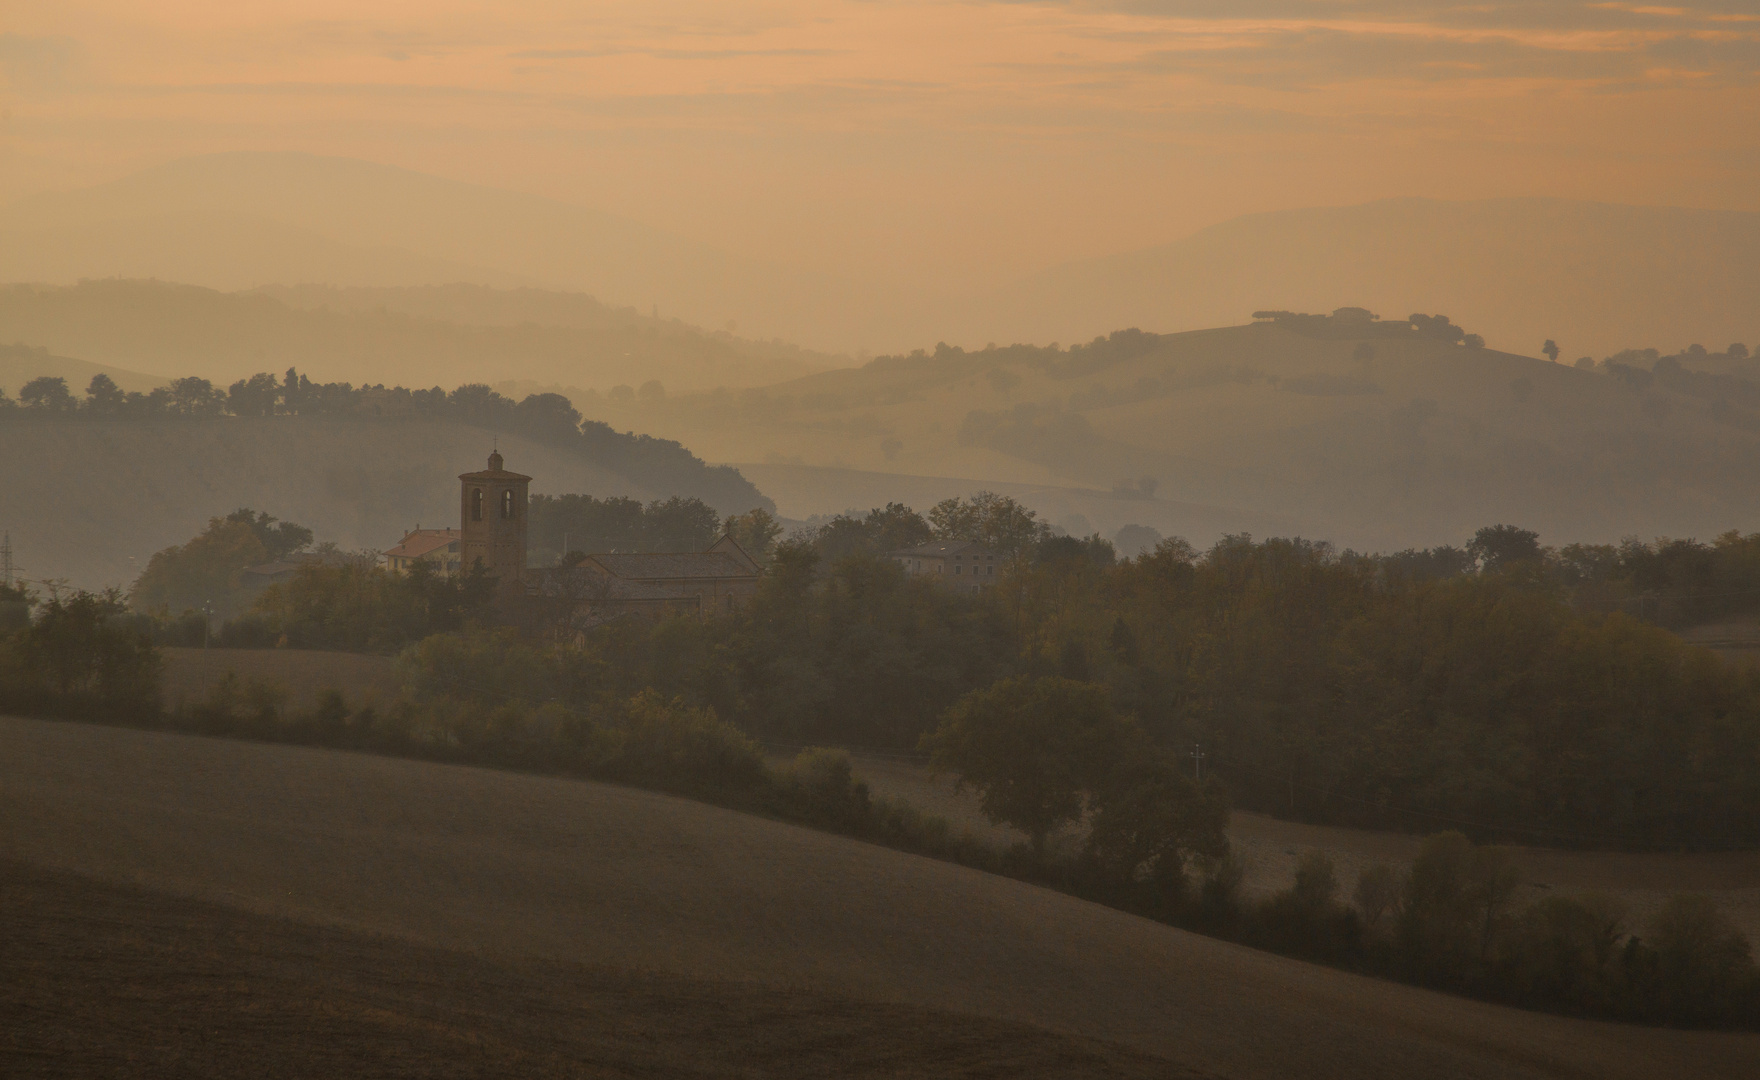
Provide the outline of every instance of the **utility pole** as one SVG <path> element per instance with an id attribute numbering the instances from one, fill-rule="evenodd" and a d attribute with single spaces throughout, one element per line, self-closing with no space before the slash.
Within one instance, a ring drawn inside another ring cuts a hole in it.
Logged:
<path id="1" fill-rule="evenodd" d="M 10 534 L 8 530 L 0 541 L 0 577 L 3 577 L 4 586 L 10 590 L 14 583 L 15 569 L 13 559 L 13 551 L 10 539 Z"/>
<path id="2" fill-rule="evenodd" d="M 1197 781 L 1201 782 L 1202 778 L 1202 768 L 1203 760 L 1208 756 L 1201 749 L 1201 744 L 1194 742 L 1194 749 L 1187 755 L 1194 760 L 1195 768 L 1195 776 Z"/>

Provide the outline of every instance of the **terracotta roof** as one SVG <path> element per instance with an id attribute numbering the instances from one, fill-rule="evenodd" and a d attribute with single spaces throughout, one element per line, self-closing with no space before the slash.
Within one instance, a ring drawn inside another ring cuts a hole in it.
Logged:
<path id="1" fill-rule="evenodd" d="M 991 555 L 996 554 L 993 550 L 980 543 L 972 541 L 939 541 L 887 553 L 891 557 L 950 557 L 957 554 L 974 554 Z"/>
<path id="2" fill-rule="evenodd" d="M 587 560 L 596 564 L 615 577 L 625 579 L 671 579 L 752 578 L 758 575 L 746 564 L 729 553 L 712 551 L 693 553 L 623 553 L 589 555 Z"/>
<path id="3" fill-rule="evenodd" d="M 389 557 L 419 558 L 461 540 L 462 534 L 459 530 L 446 529 L 444 530 L 418 530 L 410 532 L 398 545 L 382 553 Z"/>

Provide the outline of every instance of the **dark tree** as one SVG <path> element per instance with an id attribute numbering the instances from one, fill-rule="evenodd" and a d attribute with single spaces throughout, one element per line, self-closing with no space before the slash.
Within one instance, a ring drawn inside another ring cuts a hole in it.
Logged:
<path id="1" fill-rule="evenodd" d="M 52 414 L 73 412 L 76 406 L 76 402 L 69 390 L 65 378 L 42 376 L 27 382 L 20 391 L 19 402 L 26 408 Z"/>
<path id="2" fill-rule="evenodd" d="M 1466 546 L 1466 552 L 1484 571 L 1493 572 L 1521 563 L 1540 560 L 1542 554 L 1537 532 L 1510 525 L 1499 525 L 1480 528 Z"/>

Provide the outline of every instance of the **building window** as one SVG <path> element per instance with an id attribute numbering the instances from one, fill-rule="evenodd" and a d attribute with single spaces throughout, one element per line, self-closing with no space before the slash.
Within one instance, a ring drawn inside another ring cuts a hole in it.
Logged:
<path id="1" fill-rule="evenodd" d="M 483 493 L 481 489 L 472 489 L 470 504 L 470 520 L 480 522 L 483 518 Z"/>
<path id="2" fill-rule="evenodd" d="M 512 519 L 514 515 L 515 504 L 513 491 L 509 489 L 501 492 L 501 500 L 500 517 L 505 520 Z"/>
<path id="3" fill-rule="evenodd" d="M 994 576 L 994 565 L 987 566 L 987 576 Z"/>
<path id="4" fill-rule="evenodd" d="M 954 568 L 956 576 L 957 575 L 961 574 L 963 570 L 962 566 L 956 563 Z"/>

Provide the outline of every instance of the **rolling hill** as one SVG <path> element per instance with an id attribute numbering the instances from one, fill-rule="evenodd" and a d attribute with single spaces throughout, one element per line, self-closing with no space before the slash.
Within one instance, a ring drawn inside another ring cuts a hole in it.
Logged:
<path id="1" fill-rule="evenodd" d="M 962 291 L 939 292 L 914 281 L 873 280 L 855 259 L 833 268 L 770 265 L 588 208 L 352 159 L 289 153 L 229 153 L 175 160 L 93 188 L 43 193 L 0 207 L 0 281 L 71 284 L 83 278 L 154 277 L 227 290 L 308 283 L 374 288 L 455 283 L 568 290 L 717 329 L 736 321 L 745 333 L 840 352 L 906 350 L 938 339 L 957 343 L 1077 341 L 1129 325 L 1168 333 L 1224 324 L 1257 307 L 1320 311 L 1357 303 L 1395 315 L 1442 310 L 1475 327 L 1498 348 L 1529 352 L 1552 337 L 1573 357 L 1649 345 L 1672 351 L 1696 340 L 1714 348 L 1760 335 L 1760 214 L 1538 199 L 1463 201 L 1392 199 L 1351 206 L 1289 209 L 1240 217 L 1154 246 L 1082 261 L 1021 267 L 1018 280 L 973 281 Z"/>
<path id="2" fill-rule="evenodd" d="M 1714 348 L 1760 337 L 1760 213 L 1610 205 L 1555 199 L 1507 199 L 1464 202 L 1396 198 L 1349 207 L 1296 209 L 1235 218 L 1172 243 L 1048 269 L 971 303 L 969 321 L 950 323 L 964 341 L 1081 341 L 1126 325 L 1172 331 L 1225 324 L 1256 308 L 1326 311 L 1358 303 L 1395 317 L 1441 310 L 1482 332 L 1493 346 L 1518 352 L 1537 351 L 1545 339 L 1556 339 L 1571 358 L 1635 347 L 1683 348 L 1693 341 Z"/>
<path id="3" fill-rule="evenodd" d="M 17 342 L 117 368 L 206 377 L 223 385 L 265 370 L 278 374 L 291 366 L 321 381 L 399 384 L 415 387 L 515 380 L 603 390 L 657 380 L 671 390 L 758 385 L 840 365 L 848 361 L 783 344 L 754 342 L 606 305 L 582 294 L 458 285 L 366 289 L 311 286 L 231 293 L 159 281 L 105 280 L 64 287 L 0 286 L 0 342 Z"/>
<path id="4" fill-rule="evenodd" d="M 839 340 L 818 312 L 844 314 L 858 303 L 856 287 L 824 273 L 808 273 L 725 252 L 627 219 L 551 199 L 469 184 L 361 160 L 298 153 L 238 152 L 178 159 L 95 187 L 38 194 L 0 208 L 0 280 L 68 284 L 83 278 L 157 277 L 227 290 L 308 283 L 371 287 L 451 284 L 522 285 L 587 292 L 613 305 L 659 308 L 696 324 L 719 327 L 734 319 L 763 338 L 781 334 L 816 343 Z"/>
<path id="5" fill-rule="evenodd" d="M 543 981 L 571 977 L 586 1002 L 619 971 L 639 996 L 667 978 L 695 1003 L 700 1026 L 727 1015 L 728 1001 L 792 991 L 790 1001 L 873 1002 L 901 1038 L 912 1029 L 899 1007 L 972 1017 L 978 1030 L 1022 1024 L 1025 1042 L 1067 1055 L 1110 1044 L 1117 1073 L 1160 1058 L 1167 1074 L 1221 1077 L 1748 1077 L 1760 1062 L 1760 1036 L 1646 1029 L 1526 1013 L 1350 975 L 1217 942 L 1004 878 L 674 798 L 605 785 L 328 752 L 12 719 L 0 720 L 0 857 L 27 866 L 31 885 L 71 872 L 99 884 L 87 898 L 65 883 L 58 916 L 95 907 L 164 926 L 179 899 L 209 906 L 225 926 L 280 925 L 279 932 L 206 938 L 209 961 L 239 974 L 227 1002 L 256 999 L 293 984 L 339 1002 L 322 1025 L 274 1032 L 305 1053 L 335 1025 L 377 1015 L 381 1025 L 413 1008 L 436 1024 L 459 1011 L 459 997 L 425 1008 L 447 982 L 435 966 L 470 974 L 455 985 L 505 988 L 473 997 L 475 1024 L 500 1029 L 513 1020 L 503 1009 Z M 561 1038 L 614 1040 L 628 1010 L 586 1008 L 564 1015 Z M 220 1048 L 263 1031 L 262 1010 L 224 1008 L 202 1030 Z M 76 1000 L 87 1011 L 131 1006 L 98 971 Z M 355 1006 L 385 992 L 400 967 L 413 975 L 387 1012 Z M 776 1022 L 773 1046 L 794 1048 L 810 1026 Z M 515 1043 L 500 1036 L 482 1051 L 497 1056 Z M 654 1022 L 678 1025 L 678 1005 Z M 28 922 L 29 941 L 51 936 Z M 133 942 L 114 966 L 142 952 Z"/>
<path id="6" fill-rule="evenodd" d="M 574 450 L 460 423 L 422 420 L 374 421 L 295 417 L 252 419 L 229 417 L 210 420 L 102 421 L 18 419 L 0 423 L 0 452 L 22 464 L 0 494 L 0 525 L 10 536 L 17 564 L 29 580 L 65 579 L 90 588 L 131 583 L 154 551 L 189 540 L 212 518 L 245 505 L 315 529 L 318 541 L 333 541 L 346 550 L 383 550 L 416 525 L 457 525 L 457 474 L 480 466 L 497 439 L 510 467 L 534 476 L 533 492 L 626 495 L 645 500 L 677 494 L 698 494 L 725 503 L 730 493 L 711 477 L 662 471 L 644 480 L 630 478 Z M 724 514 L 751 508 L 747 505 L 722 505 Z"/>
<path id="7" fill-rule="evenodd" d="M 692 445 L 711 458 L 797 468 L 814 465 L 932 477 L 962 476 L 1025 485 L 1077 486 L 1114 493 L 1110 502 L 1090 499 L 1079 524 L 1107 533 L 1133 521 L 1175 532 L 1189 505 L 1227 509 L 1208 517 L 1210 532 L 1187 536 L 1200 544 L 1255 516 L 1304 535 L 1372 551 L 1462 542 L 1482 525 L 1508 521 L 1539 530 L 1547 542 L 1614 541 L 1627 534 L 1712 537 L 1728 529 L 1760 530 L 1760 490 L 1750 464 L 1760 449 L 1760 416 L 1744 405 L 1631 382 L 1605 374 L 1405 331 L 1389 335 L 1387 322 L 1340 326 L 1322 318 L 1318 330 L 1274 321 L 1173 335 L 1122 332 L 1082 349 L 1005 348 L 970 352 L 948 347 L 805 377 L 762 390 L 673 396 L 662 402 L 589 402 L 582 409 L 624 425 L 676 436 L 689 431 Z M 813 499 L 797 499 L 787 512 L 837 512 L 848 504 L 838 485 L 826 484 Z"/>

